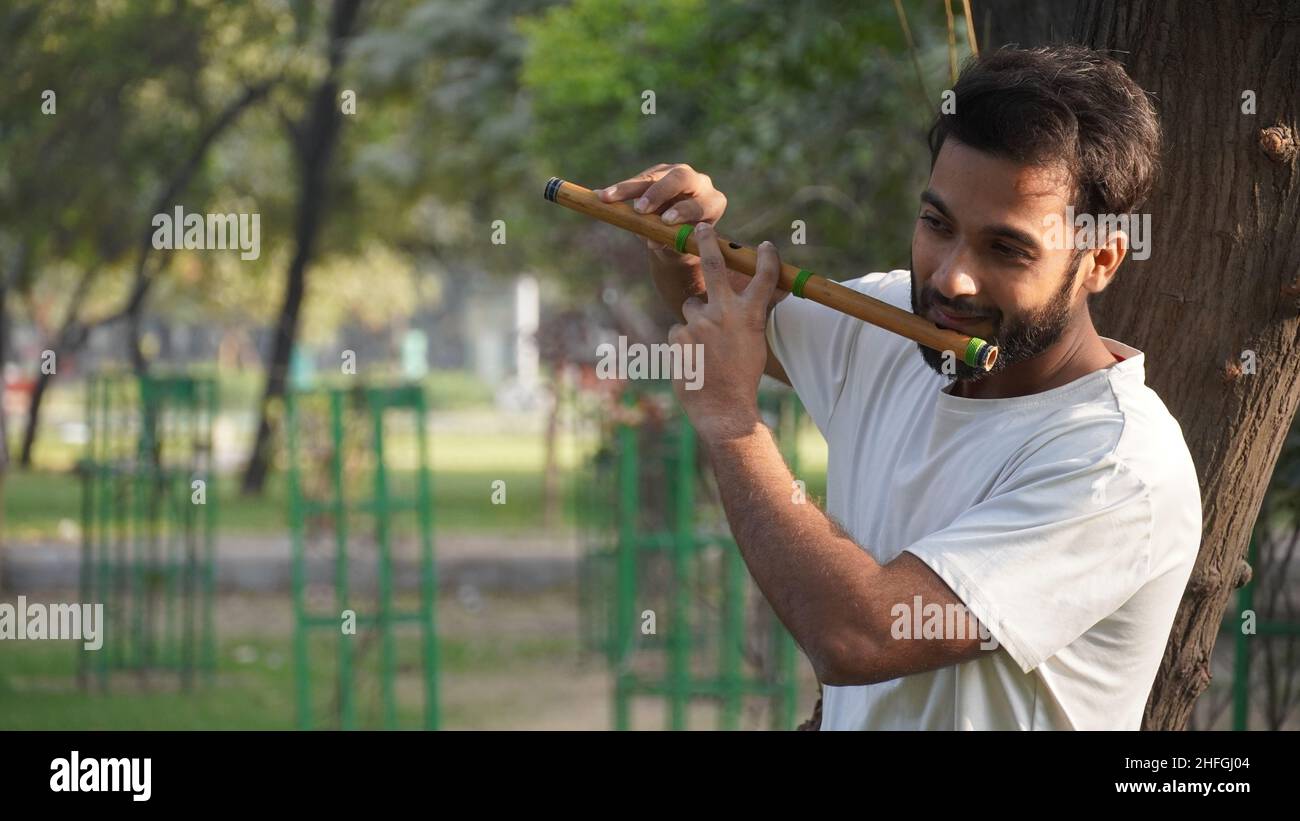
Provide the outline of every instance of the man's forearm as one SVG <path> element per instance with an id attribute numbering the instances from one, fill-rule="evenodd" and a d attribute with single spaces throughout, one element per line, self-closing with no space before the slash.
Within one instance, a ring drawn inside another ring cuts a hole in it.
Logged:
<path id="1" fill-rule="evenodd" d="M 869 591 L 882 567 L 827 517 L 815 504 L 804 502 L 794 492 L 794 481 L 767 428 L 757 421 L 749 431 L 704 437 L 704 444 L 714 468 L 728 522 L 751 574 L 783 623 L 803 649 L 819 674 L 840 664 L 845 657 L 861 651 L 882 615 L 871 612 Z"/>

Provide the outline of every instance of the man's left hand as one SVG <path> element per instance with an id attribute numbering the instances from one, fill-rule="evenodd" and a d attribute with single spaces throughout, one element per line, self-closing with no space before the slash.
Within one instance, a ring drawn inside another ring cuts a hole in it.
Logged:
<path id="1" fill-rule="evenodd" d="M 674 379 L 674 390 L 702 440 L 727 439 L 751 433 L 760 422 L 757 404 L 757 390 L 767 359 L 765 332 L 769 303 L 778 282 L 781 263 L 775 246 L 767 241 L 758 246 L 756 274 L 741 293 L 733 291 L 716 233 L 709 223 L 701 223 L 694 229 L 708 301 L 693 296 L 681 306 L 686 323 L 672 326 L 667 341 L 680 346 L 699 345 L 692 354 L 700 374 L 696 385 L 684 379 Z"/>

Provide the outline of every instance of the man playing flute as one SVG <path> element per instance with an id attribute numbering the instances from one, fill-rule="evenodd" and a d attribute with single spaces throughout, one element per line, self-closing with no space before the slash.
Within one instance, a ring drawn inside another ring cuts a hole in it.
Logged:
<path id="1" fill-rule="evenodd" d="M 1107 288 L 1134 242 L 1133 232 L 1118 228 L 1081 244 L 1067 215 L 1131 215 L 1150 193 L 1157 168 L 1161 129 L 1148 98 L 1117 62 L 1080 46 L 1053 46 L 1031 50 L 1004 49 L 968 63 L 954 88 L 955 106 L 938 115 L 930 134 L 931 176 L 920 198 L 909 269 L 867 274 L 844 285 L 1000 347 L 1000 357 L 989 373 L 870 324 L 775 289 L 780 259 L 771 242 L 762 243 L 754 279 L 726 270 L 713 228 L 727 203 L 709 177 L 683 164 L 660 164 L 601 192 L 604 202 L 625 201 L 672 224 L 697 223 L 698 258 L 651 243 L 653 279 L 662 296 L 681 316 L 668 341 L 704 345 L 704 380 L 700 390 L 676 389 L 714 469 L 732 532 L 753 578 L 811 662 L 823 688 L 822 729 L 1137 729 L 1199 547 L 1202 520 L 1198 478 L 1179 425 L 1144 381 L 1144 353 L 1095 331 L 1087 299 Z M 793 480 L 757 410 L 757 387 L 763 373 L 792 385 L 829 445 L 826 512 L 792 492 Z"/>

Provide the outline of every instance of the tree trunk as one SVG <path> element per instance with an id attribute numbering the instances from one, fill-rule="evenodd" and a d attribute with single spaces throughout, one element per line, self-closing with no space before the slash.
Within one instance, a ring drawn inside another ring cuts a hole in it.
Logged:
<path id="1" fill-rule="evenodd" d="M 54 366 L 57 372 L 58 361 L 73 356 L 88 339 L 89 329 L 77 320 L 81 305 L 98 272 L 98 267 L 91 267 L 83 271 L 74 289 L 64 318 L 56 333 L 46 343 L 54 356 Z M 29 403 L 19 462 L 24 469 L 29 469 L 32 463 L 34 444 L 38 434 L 44 395 L 55 374 L 44 372 L 45 361 L 42 354 L 40 365 L 41 369 Z"/>
<path id="2" fill-rule="evenodd" d="M 245 495 L 258 494 L 263 490 L 270 462 L 273 429 L 270 411 L 272 404 L 284 397 L 290 361 L 297 335 L 302 303 L 306 289 L 306 273 L 315 251 L 316 241 L 324 214 L 330 157 L 336 144 L 342 120 L 339 98 L 338 75 L 346 40 L 352 36 L 361 0 L 336 0 L 331 16 L 329 69 L 313 96 L 311 106 L 302 125 L 289 125 L 290 139 L 297 155 L 300 182 L 295 233 L 295 253 L 288 270 L 285 295 L 274 333 L 265 386 L 259 406 L 259 422 L 250 459 L 243 476 L 242 491 Z"/>
<path id="3" fill-rule="evenodd" d="M 310 241 L 316 230 L 314 223 L 306 234 L 299 232 L 297 238 L 298 246 L 287 276 L 286 290 L 273 339 L 273 346 L 268 365 L 266 383 L 259 406 L 259 422 L 250 459 L 243 476 L 242 489 L 243 494 L 260 494 L 264 486 L 270 462 L 270 453 L 273 430 L 269 413 L 272 403 L 284 396 L 291 355 L 296 337 L 302 301 L 305 293 L 305 275 L 309 252 L 304 242 Z M 300 202 L 300 214 L 304 208 L 314 211 L 314 206 L 306 206 Z"/>
<path id="4" fill-rule="evenodd" d="M 4 539 L 5 529 L 5 482 L 10 464 L 7 423 L 7 416 L 5 408 L 6 385 L 4 371 L 8 353 L 8 341 L 10 324 L 8 314 L 7 298 L 10 288 L 7 280 L 0 280 L 0 591 L 4 590 L 3 570 L 5 547 Z"/>
<path id="5" fill-rule="evenodd" d="M 1150 259 L 1127 261 L 1110 287 L 1096 301 L 1093 316 L 1099 332 L 1146 351 L 1147 380 L 1180 423 L 1200 477 L 1204 518 L 1202 546 L 1146 707 L 1145 729 L 1184 729 L 1196 699 L 1209 686 L 1211 653 L 1231 594 L 1251 577 L 1245 552 L 1274 467 L 1300 402 L 1300 324 L 1296 316 L 1300 291 L 1300 183 L 1296 161 L 1297 102 L 1300 98 L 1300 18 L 1293 5 L 1269 1 L 1246 7 L 1203 0 L 1175 4 L 1118 0 L 1085 0 L 1062 28 L 1070 39 L 1104 51 L 1123 62 L 1136 83 L 1154 96 L 1165 134 L 1162 175 L 1147 207 L 1152 223 Z M 1054 31 L 1029 31 L 1018 2 L 978 2 L 976 16 L 991 12 L 993 37 L 986 47 L 1014 40 L 1026 47 L 1059 38 Z M 1243 113 L 1243 93 L 1252 91 L 1256 113 Z"/>
<path id="6" fill-rule="evenodd" d="M 1060 15 L 1060 8 L 1038 0 L 972 0 L 972 14 L 976 22 L 978 42 L 981 52 L 994 50 L 1000 46 L 1013 44 L 1026 48 L 1064 40 L 1078 42 L 1073 35 L 1076 20 L 1072 14 Z"/>
<path id="7" fill-rule="evenodd" d="M 38 434 L 44 396 L 57 373 L 47 373 L 42 370 L 39 374 L 29 402 L 25 427 L 19 459 L 20 466 L 24 469 L 29 469 L 32 463 L 34 446 Z M 54 363 L 56 372 L 61 363 L 64 367 L 85 344 L 89 337 L 91 327 L 80 324 L 74 318 L 79 310 L 80 298 L 75 296 L 69 313 L 69 317 L 48 349 L 55 354 Z M 89 282 L 94 276 L 89 274 L 82 282 Z"/>
<path id="8" fill-rule="evenodd" d="M 558 444 L 560 429 L 560 419 L 564 402 L 570 388 L 569 367 L 562 359 L 550 363 L 551 377 L 548 381 L 553 406 L 548 412 L 544 438 L 543 497 L 543 529 L 550 534 L 561 521 L 561 500 Z"/>
<path id="9" fill-rule="evenodd" d="M 38 376 L 29 401 L 24 432 L 19 457 L 19 465 L 24 469 L 30 469 L 32 462 L 35 439 L 38 433 L 40 414 L 44 396 L 53 375 L 41 372 Z"/>

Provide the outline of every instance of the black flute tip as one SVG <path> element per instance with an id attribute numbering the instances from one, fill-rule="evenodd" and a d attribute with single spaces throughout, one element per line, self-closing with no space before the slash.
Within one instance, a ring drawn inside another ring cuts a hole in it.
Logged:
<path id="1" fill-rule="evenodd" d="M 560 185 L 564 183 L 563 179 L 557 177 L 553 177 L 548 180 L 544 193 L 544 198 L 549 201 L 554 202 L 556 194 Z"/>

